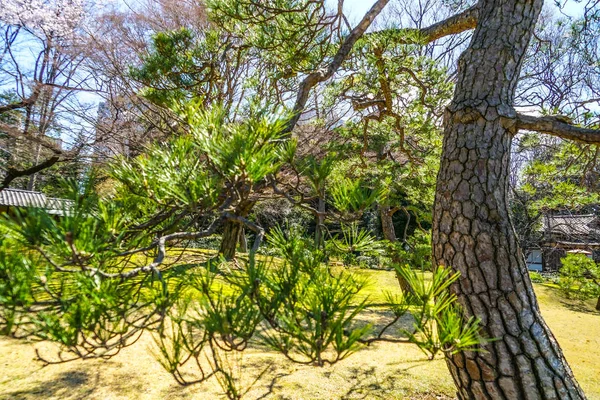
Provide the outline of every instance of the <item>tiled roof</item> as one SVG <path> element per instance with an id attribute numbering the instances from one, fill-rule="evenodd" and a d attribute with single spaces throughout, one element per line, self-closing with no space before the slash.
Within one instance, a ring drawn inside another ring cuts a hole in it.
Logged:
<path id="1" fill-rule="evenodd" d="M 588 215 L 549 215 L 544 218 L 544 229 L 546 232 L 551 234 L 577 238 L 577 237 L 590 239 L 593 238 L 600 238 L 600 225 L 598 217 L 592 214 Z"/>
<path id="2" fill-rule="evenodd" d="M 49 213 L 54 214 L 63 215 L 65 210 L 69 209 L 73 205 L 71 200 L 56 198 L 51 198 L 40 192 L 30 191 L 10 188 L 6 188 L 0 191 L 0 206 L 35 208 L 40 208 L 47 209 Z"/>
<path id="3" fill-rule="evenodd" d="M 47 197 L 43 193 L 31 191 L 16 189 L 6 188 L 0 192 L 0 205 L 20 207 L 28 207 L 45 208 L 47 200 Z"/>

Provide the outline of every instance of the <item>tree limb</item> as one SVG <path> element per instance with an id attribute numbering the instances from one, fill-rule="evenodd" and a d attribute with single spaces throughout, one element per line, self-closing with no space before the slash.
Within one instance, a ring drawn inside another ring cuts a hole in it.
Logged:
<path id="1" fill-rule="evenodd" d="M 0 114 L 11 111 L 27 107 L 33 105 L 37 100 L 39 96 L 40 90 L 39 85 L 36 85 L 32 91 L 31 95 L 29 97 L 17 102 L 10 103 L 5 105 L 0 105 Z"/>
<path id="2" fill-rule="evenodd" d="M 126 272 L 114 273 L 107 273 L 99 269 L 93 268 L 84 268 L 84 270 L 89 271 L 92 275 L 97 274 L 104 278 L 113 279 L 117 278 L 122 280 L 132 278 L 142 273 L 154 272 L 158 272 L 158 267 L 163 263 L 166 253 L 166 243 L 175 240 L 193 240 L 209 236 L 213 234 L 223 221 L 226 218 L 222 217 L 217 219 L 205 230 L 197 232 L 178 232 L 169 234 L 161 237 L 147 248 L 158 247 L 158 253 L 154 259 L 150 264 L 130 270 Z"/>
<path id="3" fill-rule="evenodd" d="M 330 78 L 340 67 L 343 62 L 350 53 L 355 43 L 360 39 L 376 17 L 383 9 L 390 0 L 378 0 L 365 15 L 358 25 L 354 28 L 341 45 L 330 64 L 325 68 L 308 74 L 300 84 L 293 110 L 294 115 L 289 121 L 285 131 L 290 132 L 294 129 L 306 105 L 311 89 L 316 85 Z M 410 28 L 400 30 L 400 31 L 409 33 L 413 32 L 417 33 L 428 43 L 448 35 L 457 34 L 476 27 L 479 14 L 479 7 L 475 5 L 466 10 L 425 28 L 419 29 Z"/>
<path id="4" fill-rule="evenodd" d="M 538 117 L 517 113 L 516 120 L 518 129 L 534 131 L 566 139 L 589 144 L 600 144 L 600 129 L 595 129 L 583 128 L 572 125 L 563 121 L 556 117 L 548 116 Z"/>
<path id="5" fill-rule="evenodd" d="M 8 104 L 0 106 L 0 114 L 14 110 L 20 109 L 28 106 L 34 103 L 35 101 L 30 98 L 21 101 Z"/>
<path id="6" fill-rule="evenodd" d="M 350 33 L 345 39 L 338 50 L 330 64 L 325 68 L 311 73 L 306 76 L 299 86 L 299 90 L 293 110 L 294 115 L 286 128 L 286 132 L 291 132 L 297 123 L 306 105 L 311 90 L 315 85 L 328 79 L 337 71 L 352 49 L 357 40 L 361 37 L 375 19 L 387 4 L 390 0 L 378 0 L 364 16 L 360 22 Z"/>
<path id="7" fill-rule="evenodd" d="M 43 162 L 26 169 L 20 170 L 13 168 L 8 168 L 7 173 L 2 181 L 0 185 L 0 191 L 8 187 L 12 181 L 20 177 L 32 175 L 50 167 L 57 163 L 61 157 L 54 155 Z"/>
<path id="8" fill-rule="evenodd" d="M 422 29 L 418 30 L 427 43 L 431 42 L 443 37 L 463 32 L 467 30 L 473 29 L 476 27 L 479 15 L 479 10 L 478 3 L 462 12 L 454 15 L 444 20 Z"/>

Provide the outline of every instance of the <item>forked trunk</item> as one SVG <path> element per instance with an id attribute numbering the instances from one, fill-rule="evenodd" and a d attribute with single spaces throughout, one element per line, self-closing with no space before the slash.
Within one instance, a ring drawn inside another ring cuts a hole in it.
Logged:
<path id="1" fill-rule="evenodd" d="M 433 233 L 433 252 L 435 265 L 449 266 L 461 272 L 461 277 L 452 289 L 457 295 L 467 317 L 474 316 L 481 319 L 484 336 L 497 339 L 486 345 L 483 352 L 456 354 L 447 358 L 447 363 L 458 389 L 459 399 L 585 399 L 555 339 L 541 316 L 533 289 L 511 220 L 507 198 L 511 142 L 516 130 L 514 120 L 513 97 L 523 58 L 542 5 L 542 0 L 482 0 L 478 24 L 469 47 L 461 56 L 454 98 L 445 115 L 444 143 L 435 201 Z"/>
<path id="2" fill-rule="evenodd" d="M 237 221 L 229 220 L 225 222 L 219 253 L 221 255 L 227 260 L 232 260 L 235 256 L 238 243 L 243 230 L 243 225 Z M 254 206 L 254 202 L 244 201 L 236 209 L 236 215 L 243 217 L 247 217 Z"/>

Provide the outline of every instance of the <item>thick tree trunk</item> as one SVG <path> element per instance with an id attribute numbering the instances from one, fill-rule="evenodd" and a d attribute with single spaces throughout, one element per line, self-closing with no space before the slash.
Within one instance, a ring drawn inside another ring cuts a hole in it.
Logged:
<path id="1" fill-rule="evenodd" d="M 600 295 L 597 300 L 597 303 L 595 308 L 596 310 L 600 311 Z"/>
<path id="2" fill-rule="evenodd" d="M 243 229 L 243 225 L 238 221 L 229 220 L 224 224 L 224 228 L 219 252 L 226 260 L 232 260 L 235 256 L 237 247 L 241 233 Z M 243 201 L 236 209 L 235 214 L 244 218 L 248 216 L 255 203 L 248 201 Z"/>
<path id="3" fill-rule="evenodd" d="M 391 211 L 389 206 L 385 206 L 381 205 L 379 208 L 380 212 L 380 217 L 382 228 L 384 238 L 392 243 L 397 243 L 397 239 L 393 222 L 393 214 Z M 412 291 L 412 289 L 404 277 L 402 276 L 396 271 L 396 277 L 398 281 L 400 287 L 403 292 L 407 293 Z M 402 261 L 396 252 L 392 249 L 391 255 L 393 264 L 400 265 Z"/>
<path id="4" fill-rule="evenodd" d="M 219 252 L 226 260 L 231 260 L 235 257 L 238 241 L 239 236 L 242 226 L 239 222 L 235 221 L 227 221 L 224 226 L 221 243 L 220 247 Z"/>
<path id="5" fill-rule="evenodd" d="M 456 354 L 447 358 L 447 363 L 458 389 L 459 399 L 585 399 L 558 344 L 541 316 L 512 223 L 507 200 L 511 141 L 516 131 L 514 119 L 513 98 L 522 60 L 542 5 L 542 0 L 482 0 L 479 21 L 469 47 L 460 58 L 455 96 L 445 115 L 444 140 L 441 167 L 437 183 L 433 231 L 433 252 L 435 265 L 449 266 L 461 272 L 461 279 L 452 287 L 464 309 L 467 317 L 474 316 L 481 319 L 484 336 L 497 339 L 484 347 L 484 352 Z"/>

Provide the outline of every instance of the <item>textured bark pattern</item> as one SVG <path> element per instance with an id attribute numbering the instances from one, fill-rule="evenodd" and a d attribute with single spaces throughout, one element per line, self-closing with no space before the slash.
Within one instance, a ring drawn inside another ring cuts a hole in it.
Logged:
<path id="1" fill-rule="evenodd" d="M 242 227 L 241 231 L 240 229 L 239 243 L 240 251 L 244 253 L 247 253 L 248 251 L 248 247 L 245 229 Z"/>
<path id="2" fill-rule="evenodd" d="M 227 221 L 224 227 L 219 253 L 227 260 L 231 260 L 235 257 L 238 241 L 242 226 L 239 222 L 235 221 Z"/>
<path id="3" fill-rule="evenodd" d="M 481 0 L 478 24 L 469 47 L 460 58 L 458 79 L 454 98 L 445 115 L 445 137 L 434 212 L 433 242 L 435 263 L 452 267 L 461 272 L 461 279 L 453 287 L 467 315 L 481 318 L 484 334 L 497 340 L 485 346 L 485 352 L 457 354 L 446 359 L 458 390 L 459 399 L 579 399 L 584 397 L 554 337 L 541 317 L 523 257 L 511 222 L 507 198 L 511 141 L 517 129 L 513 104 L 513 98 L 523 56 L 542 5 L 542 0 L 517 1 Z"/>
<path id="4" fill-rule="evenodd" d="M 229 219 L 225 224 L 222 236 L 219 252 L 226 260 L 232 260 L 235 256 L 238 243 L 243 230 L 243 226 L 241 222 Z M 242 201 L 236 208 L 235 214 L 244 218 L 248 216 L 255 203 L 250 201 Z"/>

